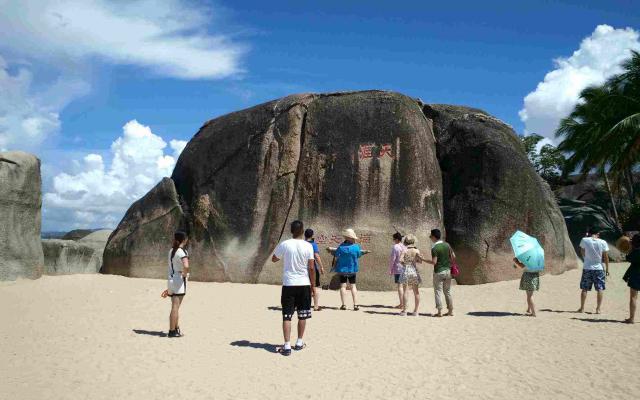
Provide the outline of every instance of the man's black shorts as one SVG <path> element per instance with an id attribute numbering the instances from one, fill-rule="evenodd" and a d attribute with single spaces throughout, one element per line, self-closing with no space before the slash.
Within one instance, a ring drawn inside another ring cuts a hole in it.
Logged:
<path id="1" fill-rule="evenodd" d="M 318 269 L 316 269 L 315 272 L 315 287 L 321 287 L 320 278 L 320 273 Z"/>
<path id="2" fill-rule="evenodd" d="M 283 320 L 290 321 L 295 311 L 297 311 L 298 319 L 301 320 L 311 318 L 311 289 L 309 285 L 305 286 L 282 286 L 281 300 Z"/>
<path id="3" fill-rule="evenodd" d="M 356 276 L 355 274 L 345 275 L 341 275 L 343 274 L 339 275 L 340 282 L 341 284 L 344 283 L 356 284 Z"/>

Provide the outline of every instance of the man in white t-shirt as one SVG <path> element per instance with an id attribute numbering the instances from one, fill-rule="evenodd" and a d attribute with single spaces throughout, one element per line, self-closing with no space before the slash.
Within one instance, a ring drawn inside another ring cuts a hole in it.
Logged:
<path id="1" fill-rule="evenodd" d="M 576 312 L 583 313 L 587 294 L 593 286 L 597 292 L 597 304 L 596 313 L 600 314 L 606 277 L 609 275 L 609 263 L 608 252 L 609 250 L 607 242 L 599 238 L 600 232 L 594 228 L 590 228 L 586 236 L 580 241 L 580 252 L 583 259 L 583 270 L 580 284 L 581 294 L 581 304 L 580 309 Z"/>
<path id="2" fill-rule="evenodd" d="M 283 269 L 281 299 L 283 322 L 284 347 L 279 351 L 286 356 L 290 356 L 292 348 L 290 344 L 291 328 L 291 320 L 294 312 L 297 311 L 298 319 L 297 329 L 298 333 L 298 338 L 293 349 L 302 350 L 305 346 L 303 339 L 306 323 L 306 319 L 311 318 L 311 298 L 315 291 L 315 259 L 312 245 L 303 239 L 304 227 L 301 221 L 296 220 L 291 223 L 291 231 L 293 238 L 284 241 L 277 246 L 272 257 L 272 262 L 277 262 L 282 258 L 284 262 Z"/>

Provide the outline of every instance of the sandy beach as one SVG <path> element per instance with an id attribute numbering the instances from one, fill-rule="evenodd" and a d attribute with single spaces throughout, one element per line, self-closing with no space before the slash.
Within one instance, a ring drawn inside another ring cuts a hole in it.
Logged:
<path id="1" fill-rule="evenodd" d="M 537 319 L 521 316 L 527 306 L 517 281 L 455 287 L 456 317 L 439 319 L 428 316 L 433 310 L 433 289 L 421 289 L 423 304 L 420 317 L 399 317 L 388 307 L 398 301 L 394 292 L 360 292 L 361 311 L 338 311 L 339 293 L 322 291 L 321 301 L 330 308 L 314 314 L 308 325 L 307 348 L 287 358 L 273 352 L 281 343 L 279 286 L 192 282 L 180 317 L 185 338 L 167 339 L 166 334 L 169 302 L 159 297 L 164 281 L 95 275 L 49 277 L 0 284 L 0 354 L 0 397 L 4 399 L 256 399 L 385 399 L 408 398 L 433 399 L 506 399 L 634 398 L 640 391 L 639 373 L 640 325 L 630 326 L 619 322 L 627 316 L 628 290 L 621 277 L 627 264 L 613 264 L 602 315 L 572 313 L 579 306 L 579 270 L 557 276 L 542 276 L 542 289 L 536 297 L 539 314 Z M 587 306 L 589 313 L 595 309 L 595 293 L 591 293 Z"/>

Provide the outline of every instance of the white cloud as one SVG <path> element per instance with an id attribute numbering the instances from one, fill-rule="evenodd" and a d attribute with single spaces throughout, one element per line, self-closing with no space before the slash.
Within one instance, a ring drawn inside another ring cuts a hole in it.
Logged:
<path id="1" fill-rule="evenodd" d="M 58 133 L 61 128 L 60 113 L 69 102 L 89 92 L 91 79 L 91 67 L 96 61 L 116 65 L 129 65 L 143 68 L 155 75 L 183 79 L 216 79 L 230 77 L 241 73 L 240 60 L 246 49 L 233 41 L 227 35 L 210 33 L 213 23 L 220 19 L 212 10 L 185 0 L 141 0 L 119 1 L 95 0 L 0 0 L 0 148 L 33 150 L 49 137 Z"/>
<path id="2" fill-rule="evenodd" d="M 23 149 L 29 149 L 41 143 L 47 136 L 57 132 L 60 128 L 59 112 L 73 98 L 86 92 L 88 88 L 84 82 L 66 77 L 62 77 L 38 91 L 34 90 L 32 72 L 24 66 L 20 66 L 11 72 L 8 64 L 0 55 L 0 148 L 6 148 L 17 147 Z"/>
<path id="3" fill-rule="evenodd" d="M 630 28 L 616 29 L 607 25 L 599 25 L 590 36 L 582 41 L 579 48 L 569 58 L 559 58 L 554 61 L 555 69 L 545 75 L 544 80 L 537 85 L 536 89 L 524 98 L 524 107 L 519 113 L 521 120 L 525 123 L 525 134 L 537 133 L 554 141 L 554 134 L 560 120 L 570 114 L 574 107 L 578 103 L 580 92 L 588 86 L 602 84 L 611 76 L 621 71 L 620 66 L 621 62 L 630 57 L 630 49 L 640 50 L 640 33 Z"/>
<path id="4" fill-rule="evenodd" d="M 30 58 L 77 62 L 97 58 L 116 64 L 146 67 L 160 75 L 186 79 L 217 78 L 229 77 L 240 72 L 239 60 L 245 49 L 224 35 L 214 35 L 207 31 L 214 16 L 213 11 L 183 0 L 144 0 L 122 1 L 90 0 L 0 0 L 0 27 L 0 41 L 14 53 Z"/>
<path id="5" fill-rule="evenodd" d="M 89 154 L 75 167 L 81 169 L 77 174 L 61 173 L 54 177 L 51 191 L 44 195 L 43 210 L 47 224 L 46 229 L 62 230 L 77 227 L 115 227 L 131 204 L 145 194 L 165 176 L 170 176 L 180 153 L 187 142 L 172 140 L 169 145 L 160 137 L 152 133 L 150 128 L 132 120 L 123 127 L 123 135 L 114 141 L 111 146 L 112 160 L 109 166 L 106 166 L 102 156 L 97 154 Z M 164 151 L 171 150 L 171 155 Z"/>

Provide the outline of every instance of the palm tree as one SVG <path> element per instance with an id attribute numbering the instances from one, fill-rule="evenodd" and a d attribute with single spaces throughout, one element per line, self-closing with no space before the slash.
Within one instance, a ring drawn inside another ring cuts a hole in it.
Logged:
<path id="1" fill-rule="evenodd" d="M 631 201 L 635 204 L 635 197 L 632 172 L 640 159 L 640 53 L 632 50 L 632 57 L 622 65 L 623 73 L 613 77 L 603 85 L 584 89 L 579 97 L 581 101 L 570 115 L 562 120 L 556 132 L 556 136 L 564 138 L 557 149 L 570 154 L 566 161 L 565 175 L 578 169 L 583 178 L 591 171 L 595 169 L 603 176 L 610 198 L 615 219 L 618 223 L 618 214 L 608 177 L 609 173 L 617 182 L 625 185 Z"/>
<path id="2" fill-rule="evenodd" d="M 605 85 L 596 87 L 590 87 L 583 90 L 580 95 L 582 102 L 577 105 L 569 116 L 562 119 L 556 132 L 556 136 L 565 138 L 558 146 L 559 150 L 571 154 L 566 160 L 564 172 L 565 175 L 578 169 L 583 180 L 592 170 L 597 169 L 604 179 L 606 188 L 610 198 L 615 220 L 619 224 L 619 217 L 606 170 L 606 166 L 611 152 L 608 146 L 603 146 L 602 139 L 610 129 L 614 118 L 611 114 L 609 107 L 605 106 L 606 102 L 613 94 L 610 86 Z"/>

